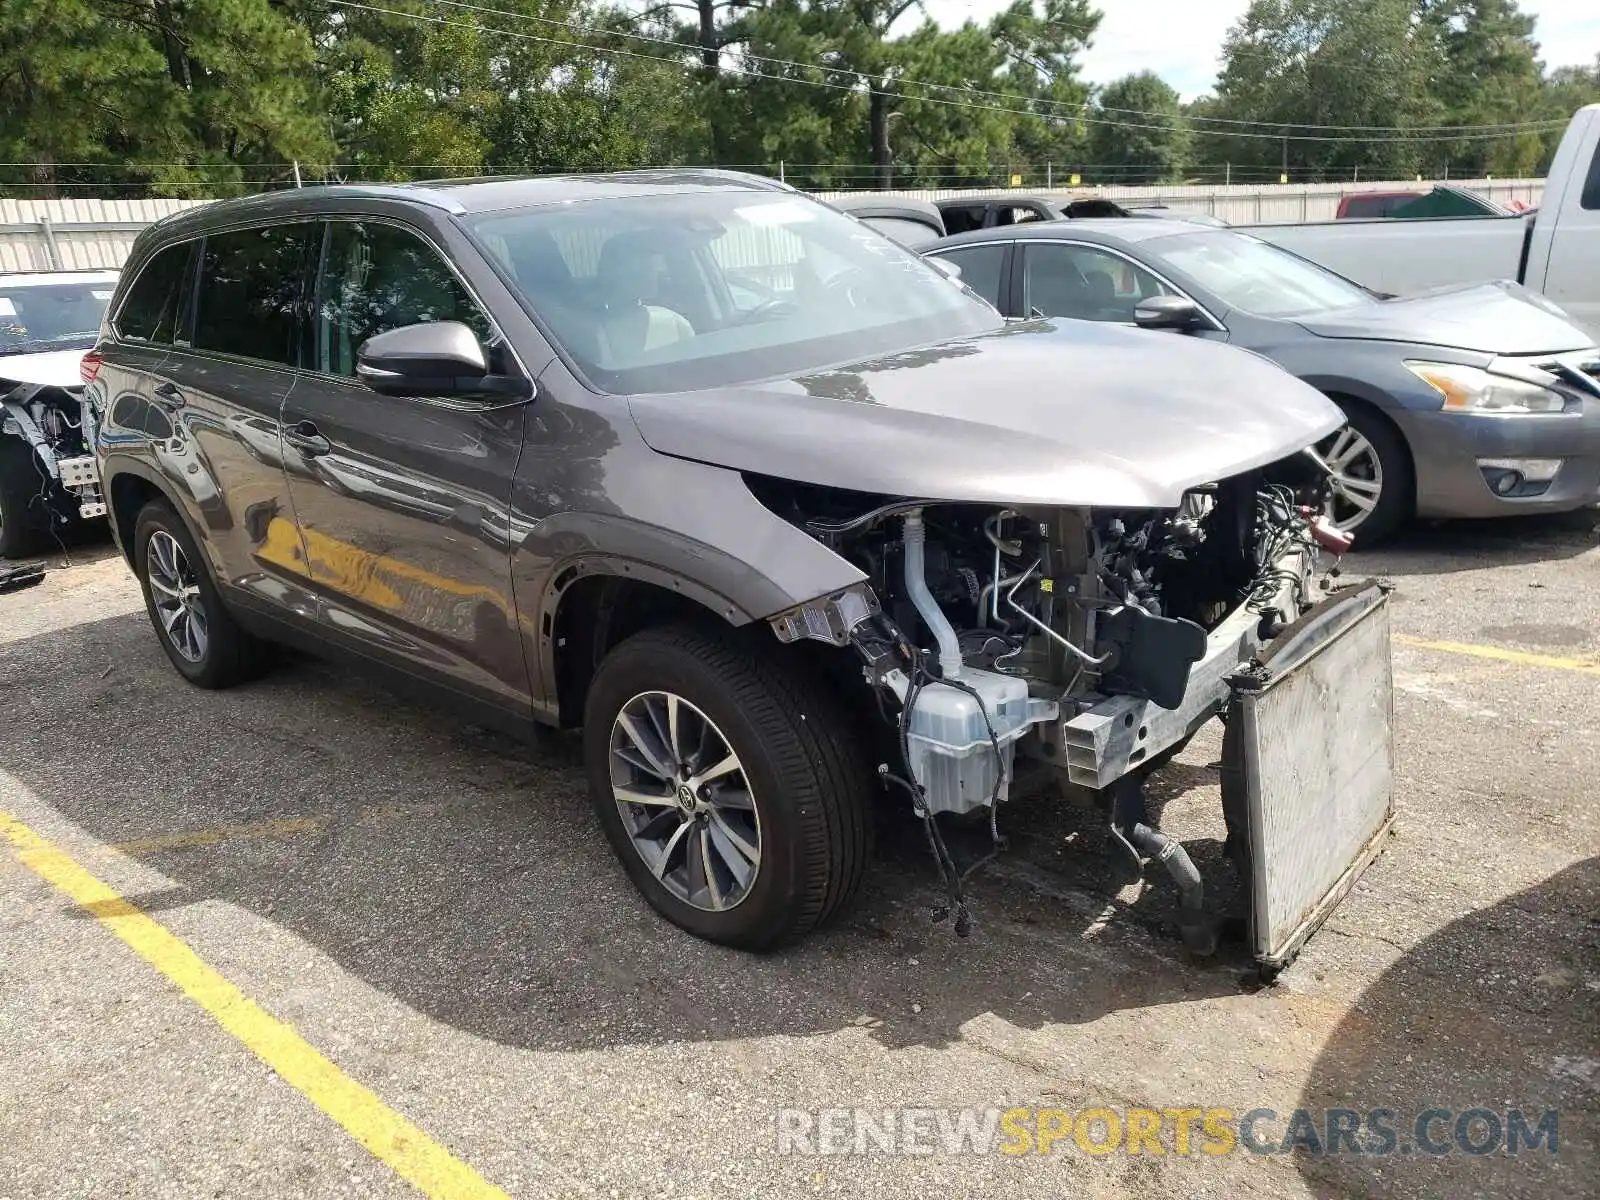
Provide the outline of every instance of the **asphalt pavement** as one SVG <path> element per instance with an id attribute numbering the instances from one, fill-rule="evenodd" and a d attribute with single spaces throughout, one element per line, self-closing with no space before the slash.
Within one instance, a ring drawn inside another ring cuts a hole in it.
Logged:
<path id="1" fill-rule="evenodd" d="M 281 1196 L 922 1197 L 1591 1197 L 1600 1193 L 1600 523 L 1593 511 L 1561 518 L 1417 527 L 1392 548 L 1350 558 L 1346 572 L 1393 578 L 1399 823 L 1392 845 L 1276 986 L 1261 987 L 1240 947 L 1194 961 L 1176 940 L 1170 884 L 1120 876 L 1097 814 L 1034 795 L 1004 810 L 1010 850 L 971 881 L 979 928 L 963 941 L 929 917 L 938 893 L 921 845 L 891 821 L 862 900 L 842 922 L 779 954 L 756 957 L 699 943 L 655 918 L 626 882 L 592 819 L 572 746 L 557 738 L 536 750 L 419 705 L 344 669 L 296 656 L 260 683 L 218 694 L 185 686 L 161 655 L 124 562 L 106 545 L 57 556 L 43 585 L 0 600 L 0 1198 Z M 1204 735 L 1151 782 L 1165 822 L 1212 878 L 1224 878 L 1214 736 Z M 1249 1147 L 1220 1136 L 1179 1154 L 1170 1114 L 1157 1141 L 1130 1152 L 1132 1112 L 1258 1115 Z M 982 1153 L 937 1131 L 964 1110 L 1008 1110 L 1013 1133 Z M 1328 1109 L 1393 1112 L 1393 1149 L 1329 1137 Z M 1536 1143 L 1508 1152 L 1512 1120 L 1524 1122 Z M 862 1111 L 894 1137 L 853 1136 Z"/>

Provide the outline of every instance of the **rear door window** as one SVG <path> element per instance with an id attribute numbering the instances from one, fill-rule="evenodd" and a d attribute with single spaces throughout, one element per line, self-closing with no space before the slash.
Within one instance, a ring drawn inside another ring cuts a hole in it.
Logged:
<path id="1" fill-rule="evenodd" d="M 194 346 L 287 366 L 299 366 L 308 341 L 309 285 L 322 240 L 321 222 L 291 222 L 209 236 L 205 239 L 196 312 Z"/>
<path id="2" fill-rule="evenodd" d="M 486 344 L 496 341 L 493 326 L 440 255 L 416 234 L 385 222 L 338 220 L 331 222 L 327 252 L 317 307 L 315 369 L 336 375 L 354 376 L 358 349 L 370 337 L 402 326 L 439 321 L 463 322 Z"/>
<path id="3" fill-rule="evenodd" d="M 188 303 L 193 281 L 192 256 L 194 243 L 184 243 L 164 248 L 148 261 L 130 287 L 113 324 L 119 337 L 132 341 L 166 344 L 184 340 Z"/>
<path id="4" fill-rule="evenodd" d="M 1002 242 L 958 248 L 942 252 L 938 256 L 960 268 L 962 282 L 998 309 L 1001 305 L 1001 290 L 1004 262 L 1008 245 Z"/>

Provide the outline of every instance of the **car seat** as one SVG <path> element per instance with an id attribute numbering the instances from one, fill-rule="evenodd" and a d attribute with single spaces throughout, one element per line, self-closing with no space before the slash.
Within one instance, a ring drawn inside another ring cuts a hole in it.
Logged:
<path id="1" fill-rule="evenodd" d="M 603 244 L 597 267 L 597 294 L 601 302 L 599 333 L 603 358 L 616 366 L 632 362 L 648 352 L 695 337 L 695 330 L 687 318 L 675 310 L 656 303 L 660 269 L 660 251 L 652 235 L 642 232 L 613 235 Z"/>

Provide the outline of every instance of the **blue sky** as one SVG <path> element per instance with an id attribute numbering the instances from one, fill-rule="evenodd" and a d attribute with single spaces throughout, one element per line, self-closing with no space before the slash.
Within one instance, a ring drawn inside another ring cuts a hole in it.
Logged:
<path id="1" fill-rule="evenodd" d="M 1216 76 L 1218 55 L 1225 32 L 1247 7 L 1247 0 L 1099 0 L 1104 15 L 1092 47 L 1083 60 L 1085 78 L 1103 84 L 1136 70 L 1154 70 L 1188 99 L 1209 91 Z M 1600 0 L 1522 0 L 1520 8 L 1538 19 L 1536 35 L 1541 45 L 1541 56 L 1549 66 L 1592 63 L 1600 49 Z M 1004 0 L 924 0 L 926 10 L 943 25 L 957 25 L 967 18 L 982 20 L 1004 6 Z"/>

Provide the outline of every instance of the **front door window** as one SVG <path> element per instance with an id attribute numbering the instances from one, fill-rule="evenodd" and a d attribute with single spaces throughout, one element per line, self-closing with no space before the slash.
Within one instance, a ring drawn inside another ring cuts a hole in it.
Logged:
<path id="1" fill-rule="evenodd" d="M 1136 304 L 1149 297 L 1171 292 L 1157 278 L 1123 257 L 1089 245 L 1047 243 L 1026 246 L 1023 263 L 1023 311 L 1045 316 L 1132 323 Z"/>

